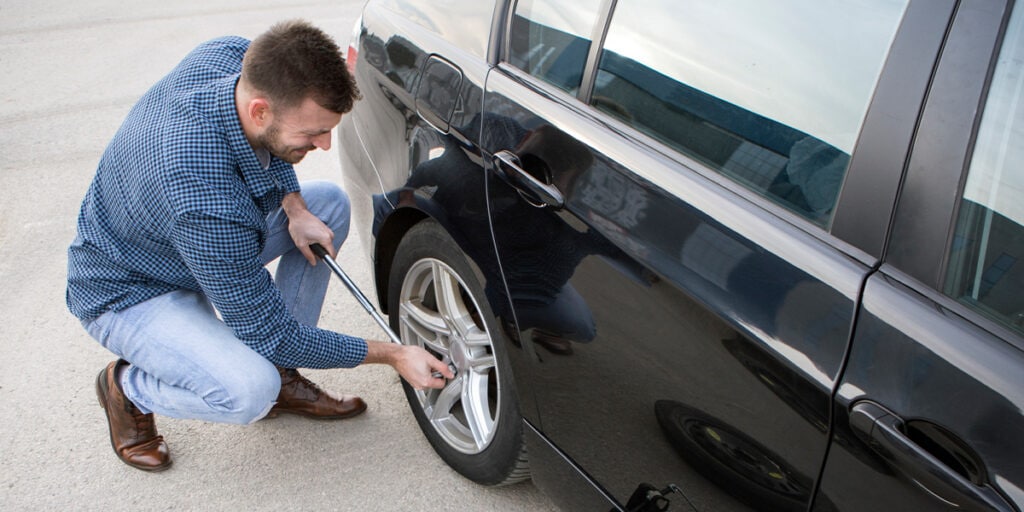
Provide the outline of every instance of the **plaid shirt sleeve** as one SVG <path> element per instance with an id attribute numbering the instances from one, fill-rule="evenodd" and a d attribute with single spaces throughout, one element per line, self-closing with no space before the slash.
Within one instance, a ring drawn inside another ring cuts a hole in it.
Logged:
<path id="1" fill-rule="evenodd" d="M 215 212 L 188 212 L 177 218 L 172 233 L 173 243 L 205 294 L 220 313 L 224 321 L 243 342 L 278 366 L 312 368 L 352 367 L 361 363 L 366 357 L 366 344 L 364 340 L 300 324 L 289 313 L 269 273 L 258 258 L 260 233 L 239 223 L 234 215 Z"/>

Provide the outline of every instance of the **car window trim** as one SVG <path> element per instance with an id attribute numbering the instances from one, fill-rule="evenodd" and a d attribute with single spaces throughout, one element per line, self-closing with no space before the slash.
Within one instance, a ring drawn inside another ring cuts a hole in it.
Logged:
<path id="1" fill-rule="evenodd" d="M 598 15 L 590 36 L 590 45 L 581 75 L 581 82 L 575 96 L 585 103 L 588 102 L 594 86 L 600 54 L 617 0 L 603 0 L 598 9 Z M 491 40 L 495 43 L 489 46 L 490 64 L 495 67 L 502 63 L 510 63 L 511 39 L 512 23 L 519 0 L 512 0 L 505 2 L 499 2 L 500 6 L 496 8 Z"/>
<path id="2" fill-rule="evenodd" d="M 859 134 L 835 208 L 829 231 L 880 261 L 883 257 L 901 184 L 921 113 L 946 33 L 954 15 L 957 0 L 911 0 L 893 40 L 888 56 L 880 74 Z"/>
<path id="3" fill-rule="evenodd" d="M 963 190 L 994 69 L 1011 9 L 1009 1 L 998 1 L 997 5 L 979 0 L 962 0 L 950 30 L 924 107 L 893 218 L 893 224 L 884 256 L 885 261 L 926 287 L 940 291 L 944 289 L 949 251 Z"/>
<path id="4" fill-rule="evenodd" d="M 510 32 L 511 20 L 511 14 L 514 10 L 513 7 L 517 0 L 498 0 L 495 4 L 495 8 L 492 18 L 491 29 L 486 56 L 488 65 L 493 67 L 503 60 L 507 59 L 507 50 L 509 46 L 507 39 Z"/>
<path id="5" fill-rule="evenodd" d="M 586 63 L 583 70 L 581 83 L 577 96 L 583 103 L 589 104 L 595 84 L 600 57 L 613 15 L 617 5 L 617 0 L 605 0 L 601 5 L 597 21 L 591 35 L 591 43 Z"/>

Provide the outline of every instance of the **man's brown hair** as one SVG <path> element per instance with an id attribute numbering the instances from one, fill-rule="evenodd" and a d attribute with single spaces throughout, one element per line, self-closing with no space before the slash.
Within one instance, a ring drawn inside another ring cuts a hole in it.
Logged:
<path id="1" fill-rule="evenodd" d="M 296 106 L 308 97 L 327 110 L 341 114 L 348 113 L 359 96 L 358 88 L 347 68 L 339 47 L 326 33 L 303 20 L 291 20 L 278 23 L 252 41 L 244 57 L 241 79 L 258 93 L 265 95 L 267 99 L 286 108 Z"/>

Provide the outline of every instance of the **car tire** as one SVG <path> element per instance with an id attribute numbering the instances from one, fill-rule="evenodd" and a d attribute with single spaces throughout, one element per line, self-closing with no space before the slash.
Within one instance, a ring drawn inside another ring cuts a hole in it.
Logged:
<path id="1" fill-rule="evenodd" d="M 403 380 L 403 385 L 410 406 L 421 429 L 439 456 L 451 467 L 470 480 L 485 485 L 506 485 L 527 479 L 529 475 L 521 417 L 507 354 L 500 330 L 476 274 L 461 249 L 437 222 L 429 219 L 416 225 L 404 236 L 397 249 L 389 278 L 389 301 L 390 325 L 406 344 L 417 345 L 449 361 L 457 375 L 441 390 L 416 390 Z"/>
<path id="2" fill-rule="evenodd" d="M 664 433 L 674 448 L 689 465 L 720 488 L 729 490 L 732 496 L 756 509 L 786 512 L 805 510 L 814 481 L 785 464 L 784 460 L 743 432 L 712 416 L 682 403 L 670 400 L 658 400 L 655 404 L 655 415 Z"/>

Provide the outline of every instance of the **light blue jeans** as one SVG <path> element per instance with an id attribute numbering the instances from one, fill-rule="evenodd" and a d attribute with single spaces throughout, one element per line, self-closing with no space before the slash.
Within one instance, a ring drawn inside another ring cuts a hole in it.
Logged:
<path id="1" fill-rule="evenodd" d="M 83 324 L 91 336 L 116 355 L 130 362 L 121 380 L 124 393 L 142 412 L 174 417 L 225 423 L 248 424 L 262 418 L 272 407 L 280 389 L 280 376 L 273 364 L 236 338 L 229 327 L 220 320 L 207 298 L 199 293 L 181 290 L 165 294 L 119 312 L 109 312 Z M 280 257 L 274 279 L 288 308 L 300 323 L 317 325 L 330 276 L 328 265 L 311 266 L 295 246 L 287 229 L 287 216 L 279 209 L 269 214 L 267 240 L 261 259 L 266 264 Z M 309 209 L 335 232 L 334 244 L 336 251 L 348 235 L 350 210 L 348 196 L 336 185 L 329 182 L 306 182 L 302 184 L 302 195 Z"/>

